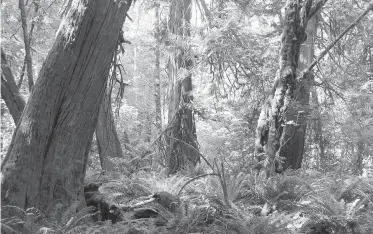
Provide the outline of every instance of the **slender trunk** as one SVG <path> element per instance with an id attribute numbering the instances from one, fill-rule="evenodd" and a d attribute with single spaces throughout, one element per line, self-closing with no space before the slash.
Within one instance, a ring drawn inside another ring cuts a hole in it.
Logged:
<path id="1" fill-rule="evenodd" d="M 22 208 L 35 207 L 47 214 L 56 203 L 71 205 L 78 202 L 82 205 L 84 200 L 82 187 L 86 169 L 86 164 L 91 143 L 98 116 L 99 109 L 104 93 L 111 62 L 117 43 L 118 36 L 131 1 L 108 0 L 104 1 L 93 1 L 73 0 L 71 7 L 61 24 L 54 44 L 43 65 L 36 83 L 14 134 L 5 159 L 2 164 L 3 182 L 1 188 L 2 201 L 4 205 L 14 205 Z"/>
<path id="2" fill-rule="evenodd" d="M 25 57 L 23 64 L 20 74 L 20 77 L 18 81 L 17 87 L 20 89 L 22 85 L 24 78 L 25 71 L 26 67 L 26 59 Z"/>
<path id="3" fill-rule="evenodd" d="M 210 29 L 212 26 L 212 15 L 206 4 L 205 0 L 198 0 L 197 3 L 199 3 L 201 6 L 207 19 L 209 27 Z"/>
<path id="4" fill-rule="evenodd" d="M 23 82 L 25 70 L 27 65 L 27 57 L 25 56 L 24 62 L 22 67 L 20 77 L 17 84 L 18 88 L 21 88 Z M 29 35 L 28 35 L 30 47 L 31 47 L 33 33 L 36 23 L 35 25 L 35 20 L 32 20 L 31 25 L 30 32 L 29 30 Z M 34 10 L 34 17 L 37 17 L 39 9 L 40 9 L 40 0 L 33 0 Z"/>
<path id="5" fill-rule="evenodd" d="M 322 129 L 322 122 L 320 110 L 319 104 L 320 105 L 318 98 L 317 92 L 315 87 L 313 87 L 312 90 L 312 100 L 314 108 L 314 112 L 315 114 L 313 123 L 314 131 L 314 139 L 317 149 L 317 154 L 318 162 L 317 160 L 318 168 L 318 169 L 322 169 L 322 170 L 326 168 L 327 162 L 326 158 L 325 153 L 324 139 Z"/>
<path id="6" fill-rule="evenodd" d="M 33 76 L 32 59 L 31 54 L 31 50 L 30 41 L 27 23 L 27 17 L 25 7 L 24 0 L 19 0 L 19 6 L 21 13 L 21 19 L 23 31 L 25 48 L 25 61 L 27 65 L 27 72 L 28 80 L 29 90 L 31 93 L 32 86 L 34 85 Z"/>
<path id="7" fill-rule="evenodd" d="M 14 122 L 16 126 L 22 114 L 22 112 L 25 106 L 25 102 L 19 91 L 19 89 L 16 84 L 14 77 L 7 60 L 6 55 L 2 47 L 1 50 L 1 67 L 2 71 L 1 80 L 1 96 L 2 98 L 5 102 L 14 121 Z"/>
<path id="8" fill-rule="evenodd" d="M 160 5 L 161 4 L 157 3 L 156 8 L 156 16 L 155 31 L 156 29 L 155 35 L 156 39 L 155 58 L 155 81 L 154 85 L 155 91 L 154 96 L 155 94 L 155 124 L 157 129 L 157 133 L 161 135 L 162 127 L 162 120 L 161 99 L 161 95 L 160 82 L 161 84 L 160 75 L 160 46 L 161 42 L 160 35 L 160 18 L 159 20 Z"/>
<path id="9" fill-rule="evenodd" d="M 123 153 L 119 139 L 117 133 L 112 110 L 110 92 L 105 92 L 105 94 L 102 103 L 101 102 L 96 129 L 96 137 L 99 155 L 101 166 L 103 170 L 109 171 L 113 169 L 114 165 L 108 159 L 108 157 L 113 158 L 123 158 Z"/>
<path id="10" fill-rule="evenodd" d="M 168 131 L 166 132 L 168 165 L 168 173 L 173 174 L 180 170 L 185 168 L 190 165 L 195 166 L 200 160 L 196 132 L 194 115 L 191 106 L 193 98 L 191 94 L 192 88 L 192 78 L 189 69 L 191 69 L 192 61 L 187 58 L 185 49 L 181 49 L 174 47 L 174 57 L 169 61 L 168 68 L 170 83 L 170 88 L 169 119 Z M 173 1 L 170 10 L 170 23 L 169 27 L 172 33 L 178 37 L 181 41 L 184 37 L 190 36 L 189 26 L 191 14 L 191 0 L 184 0 L 182 1 Z M 186 72 L 182 73 L 181 68 Z"/>
<path id="11" fill-rule="evenodd" d="M 40 7 L 40 0 L 33 0 L 32 3 L 34 6 L 34 16 L 33 14 L 34 19 L 31 22 L 31 27 L 29 33 L 29 42 L 31 46 L 33 32 L 35 28 L 36 24 L 36 22 L 42 17 L 38 16 L 38 14 Z M 38 20 L 34 20 L 36 19 L 34 18 L 38 18 Z"/>
<path id="12" fill-rule="evenodd" d="M 143 141 L 149 143 L 151 140 L 152 133 L 151 132 L 151 127 L 152 123 L 151 116 L 148 112 L 144 112 L 145 121 L 144 126 L 143 132 L 142 135 L 144 136 L 141 138 L 145 140 Z M 148 151 L 147 149 L 146 151 Z"/>

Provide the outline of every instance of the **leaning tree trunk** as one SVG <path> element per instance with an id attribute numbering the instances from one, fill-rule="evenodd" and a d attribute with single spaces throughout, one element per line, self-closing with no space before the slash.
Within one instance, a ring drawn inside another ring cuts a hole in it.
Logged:
<path id="1" fill-rule="evenodd" d="M 22 208 L 35 207 L 46 213 L 57 203 L 69 205 L 79 202 L 83 203 L 83 180 L 85 175 L 87 158 L 97 120 L 99 109 L 104 93 L 111 62 L 117 43 L 118 36 L 131 1 L 117 0 L 95 1 L 73 0 L 70 9 L 61 24 L 54 44 L 43 65 L 36 83 L 14 134 L 2 167 L 3 179 L 1 190 L 2 202 L 6 205 L 14 205 Z"/>
<path id="2" fill-rule="evenodd" d="M 167 158 L 168 174 L 173 174 L 180 170 L 185 168 L 190 165 L 195 166 L 200 160 L 196 132 L 194 115 L 191 106 L 193 98 L 191 94 L 192 88 L 192 78 L 189 69 L 191 69 L 192 63 L 187 51 L 181 45 L 174 45 L 174 50 L 173 57 L 169 60 L 168 71 L 170 82 L 170 98 L 168 118 L 169 122 L 166 133 L 167 147 Z M 177 39 L 177 43 L 183 43 L 183 39 L 191 34 L 189 28 L 191 13 L 191 0 L 185 0 L 181 1 L 173 1 L 170 10 L 170 30 Z"/>
<path id="3" fill-rule="evenodd" d="M 113 163 L 108 160 L 108 157 L 113 158 L 123 158 L 123 152 L 121 146 L 116 129 L 112 110 L 110 92 L 105 92 L 105 94 L 99 110 L 98 121 L 96 127 L 96 136 L 99 155 L 101 166 L 102 169 L 108 171 L 112 170 L 114 166 Z"/>
<path id="4" fill-rule="evenodd" d="M 282 44 L 280 52 L 279 67 L 276 75 L 275 82 L 271 95 L 262 108 L 257 127 L 256 154 L 261 164 L 266 170 L 267 175 L 271 175 L 275 171 L 281 171 L 289 167 L 296 168 L 300 167 L 302 158 L 304 141 L 304 133 L 306 116 L 305 112 L 309 97 L 309 89 L 307 80 L 300 82 L 296 79 L 301 44 L 305 41 L 307 22 L 310 16 L 312 4 L 312 0 L 307 0 L 302 4 L 296 0 L 287 0 L 286 8 L 282 37 Z"/>
<path id="5" fill-rule="evenodd" d="M 14 77 L 7 60 L 6 55 L 2 48 L 1 49 L 1 67 L 2 71 L 1 78 L 1 96 L 2 98 L 5 102 L 14 121 L 14 122 L 16 126 L 21 116 L 23 110 L 25 106 L 25 102 L 19 91 L 19 89 L 17 85 L 16 84 Z"/>

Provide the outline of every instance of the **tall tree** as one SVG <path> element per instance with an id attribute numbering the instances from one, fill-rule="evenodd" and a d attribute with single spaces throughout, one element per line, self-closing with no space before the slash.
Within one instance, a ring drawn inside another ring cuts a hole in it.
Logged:
<path id="1" fill-rule="evenodd" d="M 195 166 L 200 160 L 198 148 L 194 115 L 191 106 L 193 98 L 191 93 L 192 89 L 192 76 L 190 72 L 192 65 L 190 47 L 187 51 L 186 39 L 190 34 L 191 0 L 176 0 L 171 3 L 169 22 L 169 29 L 171 33 L 171 37 L 175 38 L 172 50 L 173 54 L 169 60 L 168 69 L 170 91 L 169 95 L 170 99 L 168 111 L 168 118 L 169 124 L 166 132 L 167 150 L 167 159 L 168 173 L 173 174 L 189 165 Z"/>
<path id="2" fill-rule="evenodd" d="M 373 3 L 369 5 L 367 9 L 329 44 L 311 64 L 298 75 L 296 71 L 298 64 L 300 50 L 300 46 L 306 37 L 305 31 L 308 21 L 327 1 L 321 0 L 314 4 L 312 0 L 307 0 L 303 2 L 292 0 L 287 0 L 286 8 L 282 37 L 282 43 L 280 53 L 280 57 L 279 68 L 276 75 L 275 83 L 272 90 L 271 95 L 263 106 L 258 122 L 257 130 L 256 149 L 256 154 L 259 160 L 266 169 L 267 175 L 271 175 L 275 171 L 281 171 L 285 169 L 289 166 L 296 169 L 301 162 L 301 158 L 297 158 L 297 156 L 292 149 L 296 145 L 289 145 L 295 135 L 298 123 L 293 120 L 298 120 L 298 114 L 303 112 L 301 102 L 297 101 L 299 94 L 309 80 L 309 75 L 313 68 L 344 35 L 361 21 L 373 8 Z"/>
<path id="3" fill-rule="evenodd" d="M 43 65 L 36 83 L 14 134 L 2 166 L 3 178 L 1 193 L 3 204 L 15 205 L 22 208 L 33 207 L 39 208 L 43 212 L 47 212 L 58 202 L 67 205 L 83 200 L 82 184 L 85 175 L 87 158 L 97 120 L 99 109 L 104 93 L 111 62 L 117 44 L 117 40 L 128 9 L 132 1 L 117 0 L 97 1 L 72 0 L 70 7 L 60 26 L 55 42 Z"/>
<path id="4" fill-rule="evenodd" d="M 279 65 L 271 95 L 263 106 L 258 122 L 257 130 L 256 149 L 256 153 L 259 161 L 263 163 L 268 176 L 275 171 L 281 171 L 289 167 L 295 168 L 299 168 L 302 160 L 305 128 L 305 117 L 304 112 L 309 100 L 309 88 L 307 83 L 309 83 L 310 74 L 307 74 L 305 79 L 297 80 L 297 71 L 301 45 L 307 37 L 306 30 L 308 21 L 315 13 L 326 1 L 319 1 L 314 7 L 312 0 L 301 1 L 293 0 L 288 0 L 285 9 L 286 9 L 281 42 L 282 42 L 279 59 Z M 307 58 L 304 63 L 309 63 Z"/>
<path id="5" fill-rule="evenodd" d="M 294 98 L 295 102 L 289 106 L 285 116 L 290 123 L 286 125 L 289 131 L 287 131 L 293 135 L 287 136 L 286 135 L 281 146 L 283 154 L 279 156 L 287 157 L 282 165 L 283 169 L 290 168 L 296 169 L 300 168 L 302 163 L 308 117 L 310 113 L 309 107 L 311 84 L 314 79 L 313 71 L 310 71 L 307 75 L 306 81 L 298 84 L 298 86 L 294 93 Z M 305 32 L 306 37 L 300 47 L 300 53 L 297 71 L 298 74 L 305 69 L 312 63 L 314 56 L 314 46 L 316 35 L 316 20 L 313 16 L 308 23 Z"/>
<path id="6" fill-rule="evenodd" d="M 314 133 L 313 140 L 316 146 L 316 158 L 317 168 L 321 169 L 325 168 L 326 164 L 325 151 L 324 139 L 323 134 L 323 125 L 321 115 L 320 104 L 318 95 L 316 87 L 311 87 L 311 96 L 310 105 L 312 106 L 314 115 L 313 117 L 312 126 Z M 314 49 L 315 39 L 317 35 L 317 30 L 319 15 L 321 14 L 316 14 L 316 16 L 310 20 L 307 29 L 307 34 L 308 36 L 306 44 L 313 43 L 309 45 L 312 46 L 310 52 L 313 58 L 314 54 Z M 313 72 L 311 70 L 310 75 L 310 81 L 313 82 L 315 81 Z M 307 66 L 313 61 L 308 61 Z"/>

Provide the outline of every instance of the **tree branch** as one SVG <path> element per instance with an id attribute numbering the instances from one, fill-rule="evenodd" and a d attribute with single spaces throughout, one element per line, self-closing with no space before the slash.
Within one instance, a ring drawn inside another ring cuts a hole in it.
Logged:
<path id="1" fill-rule="evenodd" d="M 334 41 L 329 44 L 313 62 L 304 70 L 303 71 L 301 75 L 300 80 L 304 80 L 305 79 L 307 75 L 320 60 L 327 54 L 330 49 L 334 47 L 337 42 L 350 30 L 360 22 L 368 13 L 368 12 L 372 10 L 373 12 L 373 3 L 371 3 L 365 11 L 352 23 L 341 33 L 340 33 Z"/>

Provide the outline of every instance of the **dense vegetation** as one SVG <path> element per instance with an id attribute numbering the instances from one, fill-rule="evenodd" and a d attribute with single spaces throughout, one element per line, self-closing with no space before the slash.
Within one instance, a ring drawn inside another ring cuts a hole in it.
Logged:
<path id="1" fill-rule="evenodd" d="M 294 233 L 320 234 L 345 233 L 368 234 L 373 232 L 373 2 L 343 0 L 293 1 L 228 0 L 114 1 L 100 2 L 77 0 L 43 0 L 21 1 L 2 0 L 2 17 L 1 157 L 2 161 L 2 184 L 1 233 L 10 233 L 233 233 L 245 234 Z"/>

